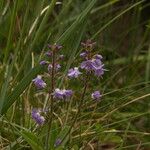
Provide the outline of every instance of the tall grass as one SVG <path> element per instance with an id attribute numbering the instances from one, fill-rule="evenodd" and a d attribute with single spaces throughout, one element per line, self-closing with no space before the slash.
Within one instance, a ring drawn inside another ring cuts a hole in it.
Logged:
<path id="1" fill-rule="evenodd" d="M 31 149 L 40 150 L 45 149 L 45 136 L 47 133 L 47 126 L 37 129 L 31 117 L 31 111 L 33 107 L 41 106 L 41 101 L 48 102 L 48 95 L 44 93 L 36 93 L 31 81 L 39 74 L 43 73 L 45 69 L 39 65 L 39 61 L 44 58 L 44 54 L 48 49 L 46 44 L 60 43 L 63 47 L 62 53 L 65 55 L 63 75 L 58 83 L 58 87 L 62 87 L 65 80 L 66 74 L 71 65 L 76 64 L 76 59 L 79 55 L 82 49 L 80 43 L 86 39 L 91 39 L 97 42 L 95 53 L 101 53 L 104 57 L 105 66 L 108 70 L 105 74 L 102 80 L 94 80 L 92 85 L 93 89 L 102 89 L 103 94 L 101 103 L 96 103 L 86 96 L 83 108 L 70 132 L 70 127 L 73 121 L 71 118 L 77 113 L 77 104 L 73 102 L 68 105 L 58 105 L 59 110 L 54 113 L 55 118 L 52 124 L 50 135 L 51 137 L 49 143 L 51 149 L 104 149 L 107 147 L 117 149 L 150 149 L 149 135 L 149 123 L 150 113 L 149 109 L 150 87 L 150 48 L 149 44 L 150 40 L 149 28 L 150 28 L 149 20 L 143 20 L 142 12 L 149 7 L 144 0 L 135 0 L 124 2 L 120 0 L 101 1 L 95 0 L 88 0 L 84 1 L 80 0 L 75 1 L 71 0 L 64 0 L 61 2 L 54 0 L 43 0 L 39 1 L 33 0 L 28 1 L 24 0 L 15 0 L 11 1 L 7 0 L 1 0 L 0 3 L 0 94 L 0 126 L 0 149 Z M 58 147 L 54 147 L 55 140 L 59 137 L 64 139 L 62 144 Z M 77 90 L 82 86 L 73 83 L 71 86 Z"/>

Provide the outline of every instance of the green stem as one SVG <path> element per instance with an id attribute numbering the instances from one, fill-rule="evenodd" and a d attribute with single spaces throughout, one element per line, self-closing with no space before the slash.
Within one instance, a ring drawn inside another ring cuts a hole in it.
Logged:
<path id="1" fill-rule="evenodd" d="M 53 116 L 53 100 L 54 102 L 53 94 L 52 94 L 54 91 L 54 87 L 55 81 L 54 83 L 55 79 L 55 50 L 53 50 L 52 53 L 52 64 L 51 79 L 51 83 L 50 98 L 50 105 L 49 107 L 48 105 L 48 110 L 50 106 L 50 111 L 49 113 L 48 113 L 50 117 L 48 121 L 48 125 L 49 123 L 48 128 L 48 132 L 46 142 L 46 150 L 50 149 L 49 148 L 49 144 L 50 132 L 52 124 Z"/>
<path id="2" fill-rule="evenodd" d="M 90 75 L 86 74 L 86 79 L 85 80 L 83 92 L 81 98 L 81 100 L 78 107 L 78 110 L 75 116 L 70 128 L 62 140 L 62 143 L 64 141 L 67 136 L 71 131 L 73 127 L 77 120 L 77 119 L 81 112 L 83 101 L 84 103 L 84 99 L 86 92 L 88 84 L 88 80 L 89 76 Z"/>
<path id="3" fill-rule="evenodd" d="M 3 62 L 6 63 L 10 49 L 11 42 L 12 38 L 14 32 L 13 31 L 15 24 L 15 19 L 17 15 L 18 4 L 18 0 L 16 0 L 14 6 L 13 12 L 11 20 L 11 25 L 10 26 L 8 38 L 6 47 L 5 51 L 4 58 Z"/>

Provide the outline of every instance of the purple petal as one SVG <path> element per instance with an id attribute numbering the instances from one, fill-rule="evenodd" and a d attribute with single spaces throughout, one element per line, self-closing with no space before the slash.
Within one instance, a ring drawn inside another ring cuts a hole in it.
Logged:
<path id="1" fill-rule="evenodd" d="M 80 57 L 85 58 L 87 57 L 87 52 L 82 52 L 80 55 Z"/>
<path id="2" fill-rule="evenodd" d="M 94 91 L 96 92 L 93 92 L 91 96 L 93 98 L 91 99 L 96 99 L 96 100 L 101 98 L 102 95 L 101 95 L 99 91 Z"/>
<path id="3" fill-rule="evenodd" d="M 44 54 L 49 57 L 52 56 L 52 52 L 50 51 L 48 51 Z"/>
<path id="4" fill-rule="evenodd" d="M 31 112 L 32 117 L 38 125 L 43 125 L 45 121 L 45 119 L 41 114 L 40 116 L 40 112 L 38 110 L 34 109 L 33 108 L 32 114 Z"/>
<path id="5" fill-rule="evenodd" d="M 81 74 L 83 74 L 77 69 L 79 68 L 76 67 L 69 69 L 68 73 L 68 77 L 72 78 L 76 78 Z"/>
<path id="6" fill-rule="evenodd" d="M 102 55 L 97 54 L 93 57 L 95 57 L 95 59 L 101 59 L 99 60 L 103 59 Z"/>
<path id="7" fill-rule="evenodd" d="M 46 83 L 42 80 L 41 76 L 37 76 L 36 78 L 32 80 L 37 88 L 38 89 L 42 89 L 46 87 Z"/>
<path id="8" fill-rule="evenodd" d="M 56 139 L 54 147 L 55 146 L 56 147 L 60 145 L 62 141 L 59 137 L 58 139 Z"/>
<path id="9" fill-rule="evenodd" d="M 54 98 L 59 99 L 65 99 L 71 97 L 73 93 L 72 90 L 64 90 L 66 89 L 62 90 L 61 90 L 57 88 L 57 90 L 56 88 L 53 94 Z"/>
<path id="10" fill-rule="evenodd" d="M 72 90 L 65 90 L 64 94 L 66 98 L 68 98 L 72 96 L 73 92 Z"/>
<path id="11" fill-rule="evenodd" d="M 46 65 L 48 63 L 44 60 L 42 61 L 40 61 L 40 65 Z"/>

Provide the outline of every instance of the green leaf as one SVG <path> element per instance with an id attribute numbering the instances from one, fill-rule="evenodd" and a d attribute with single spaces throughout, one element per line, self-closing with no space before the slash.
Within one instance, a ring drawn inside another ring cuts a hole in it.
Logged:
<path id="1" fill-rule="evenodd" d="M 52 128 L 50 129 L 52 129 L 50 133 L 50 138 L 51 136 L 49 143 L 51 149 L 55 149 L 54 148 L 55 141 L 59 133 L 60 129 L 59 125 L 57 124 L 59 123 L 54 121 L 52 125 Z M 47 127 L 46 129 L 45 127 L 46 131 L 43 132 L 47 132 Z"/>
<path id="2" fill-rule="evenodd" d="M 14 89 L 10 94 L 10 95 L 7 96 L 4 102 L 2 109 L 2 111 L 0 112 L 2 115 L 6 113 L 9 108 L 19 97 L 28 86 L 31 82 L 34 77 L 39 73 L 42 71 L 42 66 L 38 66 L 34 68 L 21 80 L 21 81 Z"/>
<path id="3" fill-rule="evenodd" d="M 73 145 L 72 149 L 75 150 L 79 150 L 79 149 L 78 145 Z"/>
<path id="4" fill-rule="evenodd" d="M 119 136 L 115 134 L 117 133 L 108 133 L 105 135 L 104 142 L 110 142 L 117 143 L 118 144 L 123 142 L 122 138 Z"/>
<path id="5" fill-rule="evenodd" d="M 4 61 L 6 64 L 8 56 L 10 49 L 11 42 L 13 35 L 15 24 L 16 19 L 15 19 L 17 15 L 18 3 L 20 1 L 16 0 L 15 0 L 14 5 L 14 7 L 12 13 L 11 20 L 11 24 L 9 29 L 9 33 L 7 43 L 4 56 Z"/>
<path id="6" fill-rule="evenodd" d="M 61 144 L 61 145 L 56 148 L 58 150 L 63 147 L 64 147 L 66 143 L 67 143 L 69 138 L 69 133 L 68 135 L 70 128 L 70 126 L 65 126 L 61 131 L 58 136 L 57 139 L 63 140 Z"/>
<path id="7" fill-rule="evenodd" d="M 64 41 L 69 38 L 74 31 L 79 30 L 77 29 L 78 25 L 79 25 L 83 22 L 89 13 L 90 11 L 93 7 L 97 0 L 92 0 L 82 13 L 81 13 L 71 26 L 63 33 L 65 34 L 61 34 L 63 35 L 58 39 L 58 42 L 62 43 L 66 42 Z"/>
<path id="8" fill-rule="evenodd" d="M 34 150 L 44 150 L 44 148 L 41 143 L 37 137 L 37 135 L 36 137 L 33 133 L 25 131 L 23 131 L 20 133 L 22 136 L 28 143 L 32 148 Z"/>
<path id="9" fill-rule="evenodd" d="M 105 25 L 101 27 L 92 37 L 92 39 L 94 39 L 104 30 L 110 25 L 118 19 L 123 15 L 132 9 L 144 2 L 144 0 L 140 0 L 142 1 L 139 1 L 136 3 L 132 5 L 126 9 L 124 10 L 116 16 L 114 17 L 105 24 L 103 24 Z"/>
<path id="10" fill-rule="evenodd" d="M 123 142 L 122 138 L 120 136 L 116 135 L 112 135 L 110 138 L 111 142 L 118 143 L 118 144 Z"/>
<path id="11" fill-rule="evenodd" d="M 68 45 L 65 47 L 66 53 L 67 51 L 66 55 L 68 54 L 70 56 L 65 70 L 64 75 L 62 78 L 61 83 L 60 81 L 59 87 L 61 86 L 65 77 L 65 75 L 67 72 L 67 71 L 73 62 L 74 61 L 74 57 L 77 51 L 81 41 L 81 39 L 86 28 L 87 20 L 87 18 L 90 16 L 88 15 L 96 2 L 96 0 L 92 0 L 86 7 L 83 11 L 72 24 L 60 37 L 57 41 L 57 42 L 62 44 L 64 45 Z"/>

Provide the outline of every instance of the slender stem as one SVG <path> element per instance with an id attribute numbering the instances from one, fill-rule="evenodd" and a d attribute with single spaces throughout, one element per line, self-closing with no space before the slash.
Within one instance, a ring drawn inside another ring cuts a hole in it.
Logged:
<path id="1" fill-rule="evenodd" d="M 80 114 L 82 107 L 82 105 L 84 101 L 84 99 L 86 92 L 88 84 L 88 80 L 89 76 L 90 75 L 86 74 L 86 79 L 85 80 L 83 92 L 81 98 L 81 100 L 78 107 L 78 110 L 75 116 L 70 128 L 67 133 L 62 140 L 62 143 L 64 141 L 67 136 L 71 131 L 77 119 Z"/>
<path id="2" fill-rule="evenodd" d="M 65 117 L 64 125 L 66 125 L 68 120 L 69 114 L 71 107 L 72 103 L 72 99 L 70 99 L 70 101 L 68 105 L 67 106 L 68 109 L 67 110 L 66 119 Z"/>
<path id="3" fill-rule="evenodd" d="M 48 125 L 49 123 L 48 128 L 48 132 L 46 142 L 46 150 L 50 149 L 49 148 L 49 146 L 50 132 L 52 124 L 53 116 L 53 103 L 54 99 L 53 98 L 53 94 L 52 93 L 54 92 L 55 80 L 55 50 L 53 50 L 52 53 L 52 64 L 51 79 L 51 88 L 49 94 L 50 92 L 50 106 L 49 105 L 48 108 L 49 111 L 49 106 L 50 108 L 50 112 L 48 113 L 48 117 L 49 115 L 50 117 L 48 121 Z"/>

